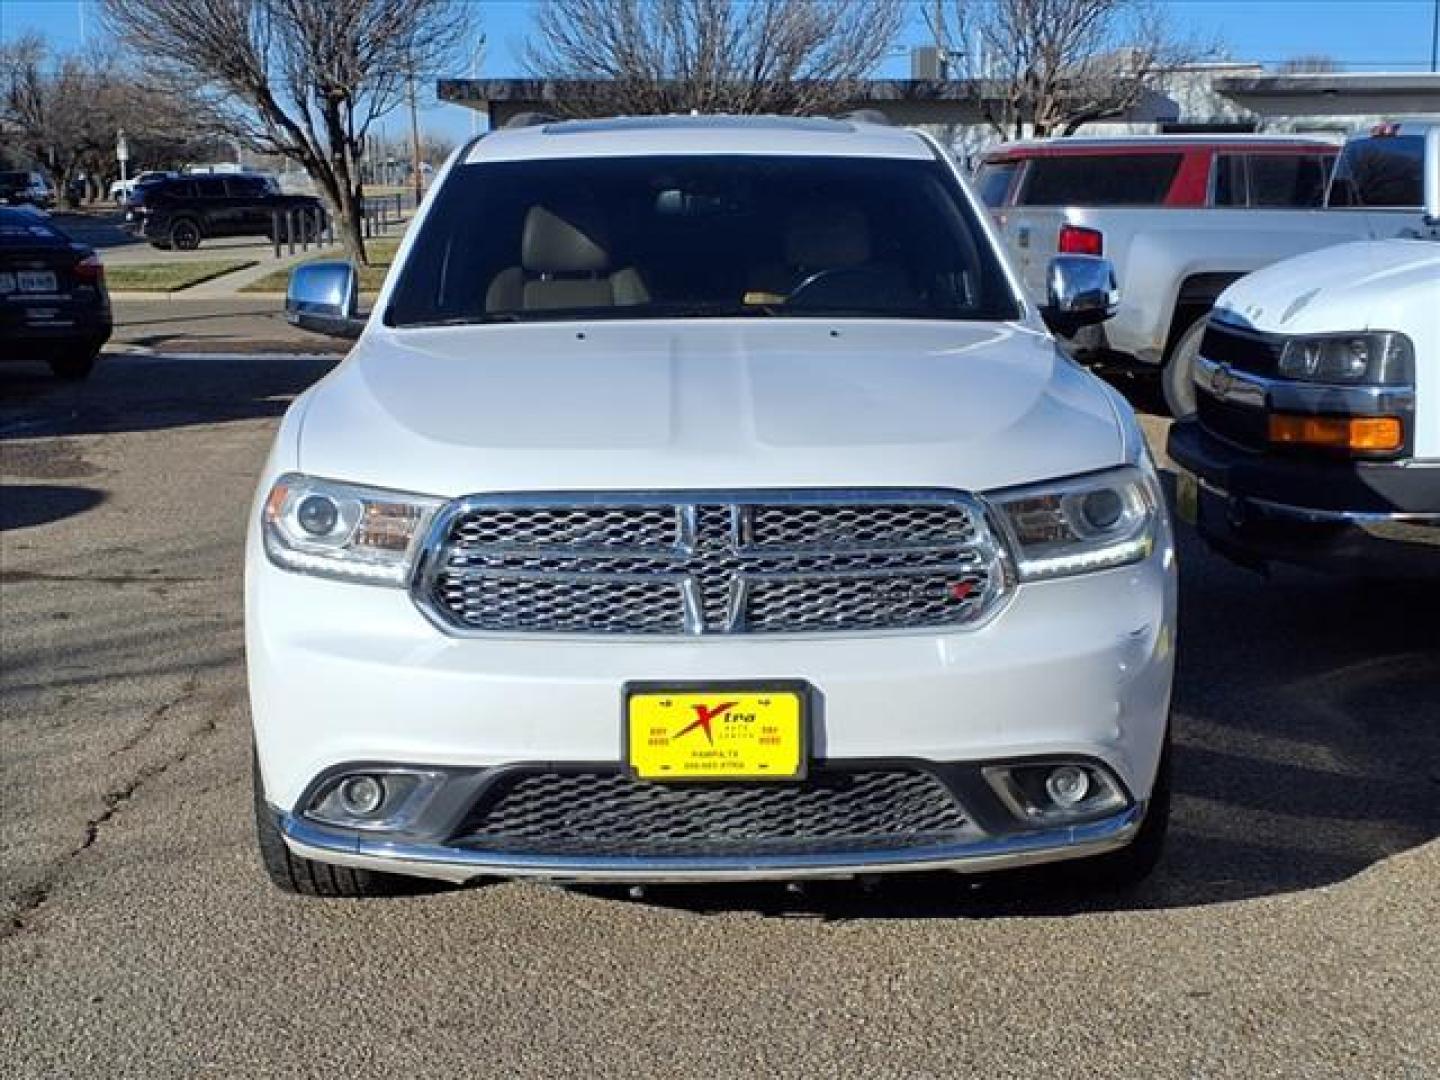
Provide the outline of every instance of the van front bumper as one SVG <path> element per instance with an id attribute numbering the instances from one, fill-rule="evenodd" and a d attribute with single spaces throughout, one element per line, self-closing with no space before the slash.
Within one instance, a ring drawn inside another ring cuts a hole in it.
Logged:
<path id="1" fill-rule="evenodd" d="M 1261 567 L 1272 561 L 1354 576 L 1440 577 L 1440 463 L 1332 461 L 1270 455 L 1238 448 L 1207 432 L 1195 419 L 1176 422 L 1170 431 L 1168 453 L 1181 469 L 1177 481 L 1178 517 L 1189 522 L 1215 550 L 1241 564 Z"/>

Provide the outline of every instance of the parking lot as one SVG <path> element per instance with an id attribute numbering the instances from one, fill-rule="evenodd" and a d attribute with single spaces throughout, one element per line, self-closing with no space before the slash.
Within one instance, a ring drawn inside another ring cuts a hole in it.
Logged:
<path id="1" fill-rule="evenodd" d="M 181 358 L 115 355 L 85 385 L 56 385 L 40 367 L 0 369 L 3 602 L 3 1053 L 8 1076 L 378 1075 L 725 1076 L 1429 1076 L 1440 1068 L 1440 842 L 1440 591 L 1401 584 L 1353 584 L 1281 570 L 1268 580 L 1225 564 L 1182 534 L 1181 662 L 1174 706 L 1177 808 L 1166 859 L 1142 892 L 1116 902 L 1056 890 L 1045 878 L 981 883 L 950 877 L 817 885 L 797 894 L 778 886 L 588 891 L 503 883 L 371 902 L 293 900 L 267 885 L 253 852 L 241 610 L 241 546 L 253 484 L 280 413 L 333 359 L 273 356 Z M 1148 432 L 1162 444 L 1164 423 L 1149 417 Z"/>

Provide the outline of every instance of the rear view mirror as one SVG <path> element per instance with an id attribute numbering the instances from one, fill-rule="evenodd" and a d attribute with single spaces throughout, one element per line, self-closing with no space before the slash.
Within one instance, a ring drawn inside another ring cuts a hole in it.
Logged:
<path id="1" fill-rule="evenodd" d="M 1112 264 L 1106 258 L 1086 255 L 1058 255 L 1050 261 L 1047 271 L 1047 301 L 1040 311 L 1042 318 L 1053 333 L 1067 337 L 1073 336 L 1081 327 L 1097 324 L 1113 316 L 1118 306 L 1120 296 Z"/>
<path id="2" fill-rule="evenodd" d="M 305 330 L 342 338 L 357 338 L 363 329 L 365 321 L 358 316 L 358 274 L 350 262 L 324 261 L 301 264 L 292 271 L 286 299 L 286 317 L 289 322 Z"/>

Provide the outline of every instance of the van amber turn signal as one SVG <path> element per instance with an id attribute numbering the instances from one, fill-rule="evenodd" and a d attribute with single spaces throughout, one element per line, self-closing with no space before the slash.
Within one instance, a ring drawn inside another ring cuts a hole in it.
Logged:
<path id="1" fill-rule="evenodd" d="M 1399 451 L 1404 445 L 1403 423 L 1399 417 L 1336 417 L 1284 414 L 1271 414 L 1268 424 L 1268 435 L 1271 443 L 1281 445 L 1308 446 L 1337 450 L 1369 453 Z"/>

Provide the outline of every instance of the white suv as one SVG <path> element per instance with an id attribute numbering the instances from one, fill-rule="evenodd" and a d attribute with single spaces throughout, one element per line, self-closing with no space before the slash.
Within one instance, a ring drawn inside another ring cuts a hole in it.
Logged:
<path id="1" fill-rule="evenodd" d="M 1116 883 L 1141 878 L 1157 857 L 1169 810 L 1165 747 L 1175 644 L 1175 570 L 1170 527 L 1146 443 L 1126 402 L 1062 355 L 1044 327 L 1099 321 L 1114 305 L 1107 263 L 1080 255 L 1056 259 L 1047 309 L 1032 308 L 950 158 L 926 136 L 847 120 L 680 117 L 538 124 L 489 134 L 463 148 L 439 175 L 366 322 L 355 318 L 356 275 L 344 263 L 297 271 L 287 309 L 299 325 L 360 338 L 346 361 L 289 409 L 260 482 L 247 554 L 247 635 L 260 847 L 273 880 L 293 892 L 354 896 L 395 887 L 398 874 L 460 881 L 489 876 L 601 881 L 784 879 L 945 868 L 966 872 L 1090 856 L 1090 876 Z"/>

